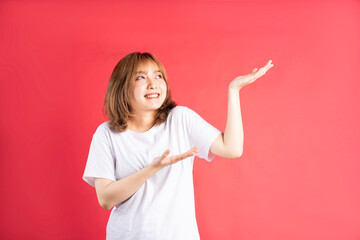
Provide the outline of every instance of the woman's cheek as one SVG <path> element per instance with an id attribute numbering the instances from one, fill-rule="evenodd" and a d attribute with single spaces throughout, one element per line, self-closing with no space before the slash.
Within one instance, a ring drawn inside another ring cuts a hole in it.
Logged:
<path id="1" fill-rule="evenodd" d="M 135 96 L 139 96 L 137 95 L 141 94 L 142 90 L 142 86 L 138 84 L 136 84 L 135 86 L 134 84 L 133 91 Z"/>

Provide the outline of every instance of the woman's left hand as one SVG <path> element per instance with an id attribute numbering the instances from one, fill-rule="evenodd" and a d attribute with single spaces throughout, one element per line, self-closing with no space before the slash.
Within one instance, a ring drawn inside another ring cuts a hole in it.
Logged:
<path id="1" fill-rule="evenodd" d="M 270 68 L 274 66 L 271 62 L 273 61 L 271 60 L 269 60 L 265 66 L 259 69 L 259 71 L 257 71 L 257 68 L 254 68 L 251 72 L 250 74 L 244 76 L 240 76 L 236 78 L 230 83 L 229 88 L 230 89 L 239 90 L 243 87 L 253 82 L 257 79 L 265 74 Z"/>

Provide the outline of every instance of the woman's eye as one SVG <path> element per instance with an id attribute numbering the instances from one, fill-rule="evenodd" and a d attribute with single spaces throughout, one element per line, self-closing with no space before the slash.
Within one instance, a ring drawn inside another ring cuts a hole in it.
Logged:
<path id="1" fill-rule="evenodd" d="M 136 78 L 136 80 L 140 80 L 141 78 L 145 79 L 144 76 L 140 76 Z M 157 75 L 156 78 L 163 78 L 162 75 Z"/>

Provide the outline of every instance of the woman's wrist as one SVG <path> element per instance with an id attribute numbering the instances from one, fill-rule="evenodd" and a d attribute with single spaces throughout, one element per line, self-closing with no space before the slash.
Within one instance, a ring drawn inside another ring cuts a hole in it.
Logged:
<path id="1" fill-rule="evenodd" d="M 153 162 L 150 164 L 146 167 L 144 167 L 148 169 L 148 170 L 154 174 L 158 171 L 162 169 L 162 168 L 161 164 L 160 164 L 156 162 Z"/>
<path id="2" fill-rule="evenodd" d="M 230 94 L 234 94 L 232 93 L 238 94 L 240 92 L 241 88 L 230 86 L 228 88 L 228 93 Z"/>

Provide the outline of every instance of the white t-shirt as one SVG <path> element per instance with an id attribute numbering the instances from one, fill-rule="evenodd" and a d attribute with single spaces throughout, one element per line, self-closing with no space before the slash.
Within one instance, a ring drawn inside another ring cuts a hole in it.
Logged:
<path id="1" fill-rule="evenodd" d="M 216 156 L 209 151 L 212 142 L 221 132 L 203 119 L 195 111 L 183 106 L 177 106 L 171 110 L 166 121 L 160 125 L 153 127 L 145 133 L 138 133 L 130 130 L 120 133 L 111 131 L 109 121 L 102 123 L 97 129 L 93 136 L 83 177 L 86 182 L 94 187 L 94 177 L 104 178 L 116 181 L 137 172 L 151 163 L 153 159 L 162 155 L 166 149 L 170 149 L 170 155 L 175 155 L 183 153 L 196 146 L 200 149 L 196 156 L 210 161 Z M 131 239 L 154 240 L 194 240 L 199 239 L 199 235 L 195 215 L 193 179 L 192 175 L 194 156 L 163 168 L 145 182 L 132 197 L 112 209 L 107 225 L 106 234 L 106 240 L 126 240 Z"/>

